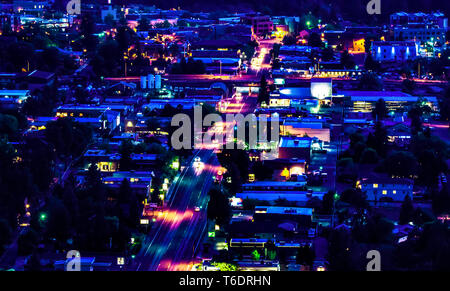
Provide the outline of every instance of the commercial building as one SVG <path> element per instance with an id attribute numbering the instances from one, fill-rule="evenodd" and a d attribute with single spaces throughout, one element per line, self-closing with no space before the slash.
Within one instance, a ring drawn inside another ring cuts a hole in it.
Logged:
<path id="1" fill-rule="evenodd" d="M 281 137 L 279 145 L 279 154 L 278 158 L 285 159 L 290 159 L 294 158 L 303 159 L 307 161 L 311 160 L 310 159 L 311 153 L 312 138 L 308 137 L 289 137 L 285 136 Z"/>
<path id="2" fill-rule="evenodd" d="M 236 194 L 236 198 L 247 199 L 255 199 L 267 201 L 274 201 L 278 199 L 285 199 L 291 201 L 299 202 L 303 204 L 313 197 L 317 197 L 318 199 L 322 199 L 325 192 L 317 192 L 306 190 L 304 182 L 280 182 L 262 181 L 260 182 L 256 182 L 249 184 L 245 184 L 242 186 L 243 190 L 242 192 Z M 251 185 L 256 183 L 256 185 Z"/>
<path id="3" fill-rule="evenodd" d="M 371 52 L 374 60 L 382 62 L 388 61 L 397 62 L 403 62 L 417 58 L 419 56 L 419 52 L 418 43 L 414 41 L 376 41 L 372 43 L 372 47 Z"/>
<path id="4" fill-rule="evenodd" d="M 395 111 L 399 109 L 404 109 L 419 101 L 424 102 L 424 105 L 427 105 L 434 111 L 438 110 L 438 101 L 436 97 L 432 96 L 427 96 L 423 97 L 415 96 L 399 91 L 340 91 L 339 95 L 346 98 L 347 110 L 352 112 L 371 113 L 377 101 L 381 99 L 385 100 L 386 106 L 388 111 Z"/>
<path id="5" fill-rule="evenodd" d="M 424 43 L 428 42 L 441 44 L 445 43 L 445 38 L 448 27 L 448 18 L 446 18 L 442 12 L 435 12 L 426 14 L 421 12 L 415 13 L 398 12 L 390 15 L 390 23 L 394 40 L 412 40 Z"/>
<path id="6" fill-rule="evenodd" d="M 273 23 L 270 17 L 271 16 L 267 16 L 259 14 L 250 14 L 243 17 L 242 21 L 247 24 L 250 24 L 252 28 L 252 34 L 256 36 L 260 36 L 269 35 L 272 33 L 273 29 Z"/>

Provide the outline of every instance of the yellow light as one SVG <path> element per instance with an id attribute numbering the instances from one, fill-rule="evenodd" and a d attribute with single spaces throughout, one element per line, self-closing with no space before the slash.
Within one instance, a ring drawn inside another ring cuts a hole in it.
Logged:
<path id="1" fill-rule="evenodd" d="M 286 178 L 290 177 L 290 173 L 288 169 L 286 168 L 284 168 L 281 174 L 281 176 L 286 177 Z"/>
<path id="2" fill-rule="evenodd" d="M 373 184 L 373 188 L 378 188 L 378 184 Z"/>
<path id="3" fill-rule="evenodd" d="M 383 195 L 387 195 L 387 191 L 385 190 L 383 190 L 382 193 Z"/>

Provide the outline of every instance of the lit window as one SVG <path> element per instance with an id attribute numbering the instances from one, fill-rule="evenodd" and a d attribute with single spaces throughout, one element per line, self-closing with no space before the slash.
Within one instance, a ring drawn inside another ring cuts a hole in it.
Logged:
<path id="1" fill-rule="evenodd" d="M 373 184 L 373 188 L 378 188 L 378 184 Z"/>
<path id="2" fill-rule="evenodd" d="M 383 190 L 382 193 L 383 195 L 387 195 L 387 190 Z"/>
<path id="3" fill-rule="evenodd" d="M 393 190 L 393 194 L 396 194 L 396 190 Z"/>

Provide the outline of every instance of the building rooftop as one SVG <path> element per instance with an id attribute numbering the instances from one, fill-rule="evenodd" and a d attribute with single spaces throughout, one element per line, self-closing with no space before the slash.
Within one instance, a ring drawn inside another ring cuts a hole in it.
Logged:
<path id="1" fill-rule="evenodd" d="M 361 180 L 361 184 L 382 184 L 401 185 L 411 185 L 411 187 L 414 183 L 413 180 L 405 178 L 393 178 L 382 176 L 378 176 L 376 177 L 362 178 Z"/>
<path id="2" fill-rule="evenodd" d="M 280 141 L 280 147 L 289 148 L 310 148 L 311 146 L 312 139 L 308 137 L 282 137 Z"/>
<path id="3" fill-rule="evenodd" d="M 301 187 L 305 185 L 304 181 L 306 181 L 306 180 L 305 176 L 299 176 L 298 179 L 302 179 L 299 181 L 282 181 L 284 182 L 276 181 L 256 181 L 252 183 L 247 183 L 242 185 L 243 188 L 250 187 L 281 187 L 285 188 L 290 187 Z"/>
<path id="4" fill-rule="evenodd" d="M 290 207 L 272 206 L 255 206 L 255 213 L 277 214 L 294 215 L 303 215 L 312 216 L 313 214 L 313 208 Z"/>

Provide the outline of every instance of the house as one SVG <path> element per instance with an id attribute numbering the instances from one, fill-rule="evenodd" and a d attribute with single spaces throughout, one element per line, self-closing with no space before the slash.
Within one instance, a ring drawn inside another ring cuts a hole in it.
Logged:
<path id="1" fill-rule="evenodd" d="M 75 105 L 67 104 L 69 105 L 64 105 L 57 108 L 56 113 L 56 118 L 67 117 L 72 117 L 78 122 L 82 123 L 86 123 L 92 125 L 94 129 L 103 130 L 107 130 L 112 131 L 119 127 L 121 122 L 121 118 L 120 111 L 115 111 L 110 108 L 106 106 Z M 118 107 L 122 108 L 121 106 Z"/>
<path id="2" fill-rule="evenodd" d="M 106 150 L 98 149 L 91 149 L 86 151 L 84 155 L 84 159 L 87 164 L 96 163 L 98 169 L 102 172 L 114 172 L 118 171 L 120 167 L 120 163 L 121 155 L 118 153 L 107 153 Z M 157 154 L 138 154 L 132 153 L 130 156 L 132 169 L 141 170 L 147 171 L 152 170 L 156 163 Z"/>
<path id="3" fill-rule="evenodd" d="M 130 184 L 130 188 L 143 199 L 144 198 L 150 198 L 150 194 L 151 190 L 150 189 L 152 184 L 153 172 L 147 171 L 136 171 L 132 170 L 130 171 L 119 171 L 115 172 L 108 176 L 102 178 L 102 182 L 109 188 L 117 190 L 120 188 L 124 179 L 128 180 Z"/>
<path id="4" fill-rule="evenodd" d="M 411 141 L 412 136 L 411 132 L 410 127 L 403 123 L 399 123 L 392 126 L 388 127 L 387 128 L 387 134 L 388 142 L 395 145 L 399 147 L 404 147 L 409 145 Z"/>
<path id="5" fill-rule="evenodd" d="M 382 202 L 386 202 L 393 201 L 400 202 L 404 200 L 405 196 L 409 195 L 412 200 L 413 198 L 413 182 L 411 179 L 401 178 L 379 177 L 372 177 L 370 178 L 364 178 L 360 179 L 357 183 L 357 187 L 362 191 L 366 193 L 368 201 Z"/>
<path id="6" fill-rule="evenodd" d="M 43 87 L 52 85 L 56 79 L 56 75 L 54 73 L 41 71 L 37 70 L 33 71 L 27 75 L 26 79 L 28 83 L 28 89 L 32 91 L 40 89 L 44 88 Z"/>

